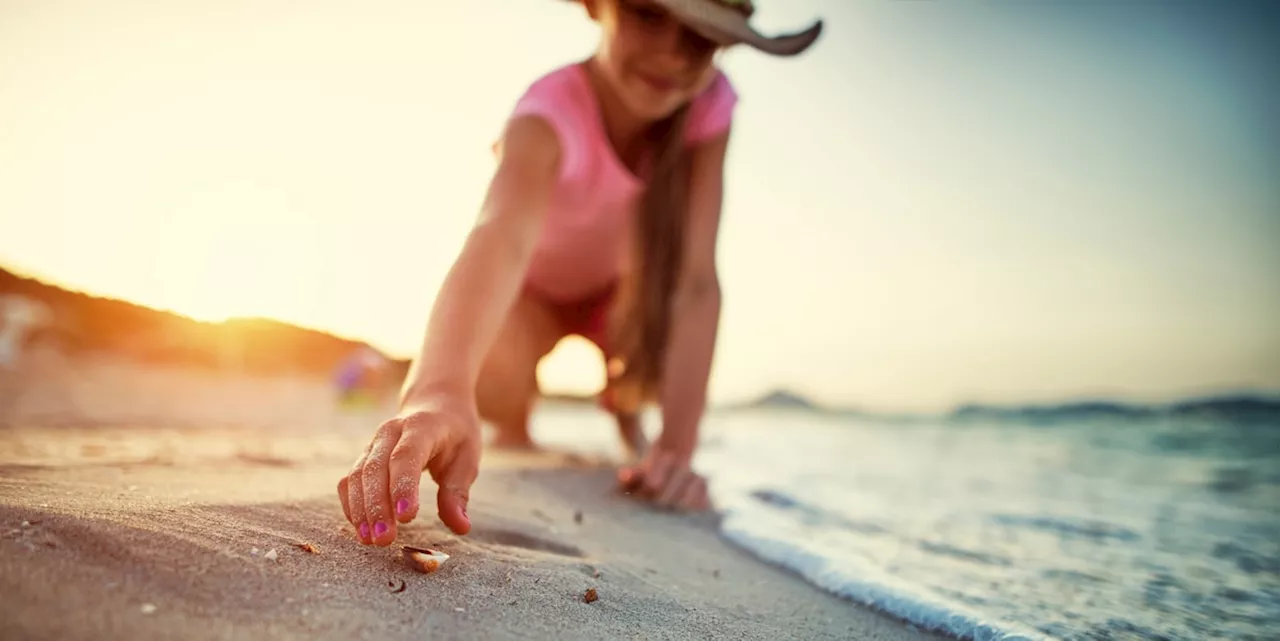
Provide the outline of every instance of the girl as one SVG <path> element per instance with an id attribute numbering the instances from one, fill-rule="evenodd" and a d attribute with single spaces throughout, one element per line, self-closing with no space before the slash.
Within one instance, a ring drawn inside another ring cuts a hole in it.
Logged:
<path id="1" fill-rule="evenodd" d="M 597 52 L 587 61 L 557 69 L 534 83 L 518 102 L 495 149 L 499 160 L 478 219 L 435 300 L 423 345 L 404 382 L 399 415 L 383 424 L 338 488 L 345 514 L 365 544 L 390 545 L 400 524 L 418 515 L 420 473 L 426 468 L 438 485 L 438 517 L 457 534 L 468 533 L 467 498 L 479 468 L 482 418 L 498 429 L 497 445 L 530 446 L 528 421 L 537 392 L 537 363 L 566 335 L 579 334 L 597 343 L 605 357 L 609 379 L 600 401 L 616 418 L 624 439 L 640 462 L 619 472 L 619 482 L 635 494 L 666 507 L 696 510 L 708 507 L 706 482 L 690 468 L 705 399 L 720 310 L 720 293 L 714 258 L 722 194 L 722 175 L 736 93 L 712 62 L 719 49 L 743 42 L 772 55 L 794 55 L 808 48 L 820 34 L 821 22 L 798 34 L 769 38 L 747 23 L 753 9 L 749 0 L 579 0 L 603 33 Z M 646 444 L 636 416 L 645 400 L 662 402 L 662 433 L 651 446 Z"/>

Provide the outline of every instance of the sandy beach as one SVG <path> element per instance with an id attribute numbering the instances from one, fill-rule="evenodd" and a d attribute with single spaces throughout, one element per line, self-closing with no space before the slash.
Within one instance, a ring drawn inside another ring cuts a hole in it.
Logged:
<path id="1" fill-rule="evenodd" d="M 403 528 L 400 542 L 390 548 L 361 547 L 343 518 L 333 487 L 361 445 L 376 415 L 322 419 L 328 406 L 322 386 L 315 386 L 306 419 L 290 423 L 262 390 L 290 389 L 295 403 L 306 400 L 303 384 L 216 382 L 169 375 L 164 385 L 188 389 L 185 403 L 163 403 L 149 415 L 114 415 L 96 425 L 90 415 L 78 423 L 64 411 L 54 426 L 41 425 L 41 408 L 31 403 L 0 432 L 0 591 L 0 637 L 7 639 L 263 638 L 284 639 L 533 638 L 920 639 L 937 638 L 821 591 L 726 544 L 716 533 L 714 515 L 683 516 L 653 511 L 614 491 L 612 464 L 566 453 L 500 454 L 487 451 L 470 509 L 475 529 L 466 537 L 452 536 L 432 515 Z M 21 396 L 26 399 L 78 397 L 79 414 L 95 406 L 93 397 L 114 397 L 102 407 L 129 408 L 129 390 L 147 390 L 116 366 L 113 385 L 82 371 L 79 391 Z M 399 544 L 438 548 L 453 556 L 435 575 L 418 574 L 404 563 Z M 219 416 L 206 427 L 198 424 L 202 411 Z M 599 600 L 584 602 L 588 589 L 595 589 Z M 253 406 L 264 419 L 253 425 Z"/>

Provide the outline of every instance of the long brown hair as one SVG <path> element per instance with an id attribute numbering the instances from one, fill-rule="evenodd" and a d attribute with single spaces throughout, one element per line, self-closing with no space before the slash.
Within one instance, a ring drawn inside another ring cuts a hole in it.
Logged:
<path id="1" fill-rule="evenodd" d="M 621 361 L 619 369 L 611 362 L 609 387 L 617 410 L 626 413 L 636 411 L 643 402 L 656 396 L 661 382 L 669 338 L 674 294 L 679 278 L 685 241 L 689 168 L 684 146 L 684 133 L 689 107 L 687 103 L 670 116 L 652 125 L 646 133 L 648 148 L 652 150 L 649 179 L 634 221 L 632 264 L 620 287 L 612 316 L 611 356 Z"/>

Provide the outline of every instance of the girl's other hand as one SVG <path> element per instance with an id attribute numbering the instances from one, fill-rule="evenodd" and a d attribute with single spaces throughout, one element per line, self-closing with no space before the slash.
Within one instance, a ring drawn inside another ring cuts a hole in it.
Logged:
<path id="1" fill-rule="evenodd" d="M 662 446 L 660 442 L 651 446 L 637 465 L 622 468 L 618 474 L 619 485 L 626 492 L 665 508 L 686 511 L 702 511 L 711 508 L 705 479 L 690 467 L 691 455 Z"/>
<path id="2" fill-rule="evenodd" d="M 438 485 L 437 499 L 438 517 L 456 534 L 466 534 L 471 528 L 466 510 L 470 488 L 477 476 L 482 444 L 479 418 L 472 400 L 453 396 L 444 396 L 406 404 L 399 415 L 383 423 L 351 470 L 338 484 L 338 492 L 346 517 L 354 527 L 361 543 L 388 546 L 396 539 L 397 523 L 408 523 L 417 516 L 419 508 L 419 488 L 422 472 L 425 468 Z"/>

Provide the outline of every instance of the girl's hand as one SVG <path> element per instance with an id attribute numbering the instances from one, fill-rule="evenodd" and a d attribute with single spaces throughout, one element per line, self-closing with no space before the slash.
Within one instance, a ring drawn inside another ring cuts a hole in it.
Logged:
<path id="1" fill-rule="evenodd" d="M 370 444 L 338 486 L 338 493 L 346 516 L 355 528 L 361 543 L 388 546 L 396 539 L 397 523 L 408 523 L 416 517 L 419 509 L 419 485 L 423 468 L 427 469 L 438 486 L 437 500 L 438 516 L 456 534 L 466 534 L 471 528 L 466 511 L 470 488 L 477 476 L 482 444 L 479 418 L 473 401 L 464 397 L 446 396 L 407 404 L 398 416 L 383 423 L 377 430 Z"/>
<path id="2" fill-rule="evenodd" d="M 660 441 L 649 449 L 638 464 L 621 469 L 618 474 L 619 485 L 624 491 L 652 502 L 662 507 L 684 511 L 702 511 L 711 508 L 705 479 L 690 468 L 691 455 L 663 445 Z"/>

